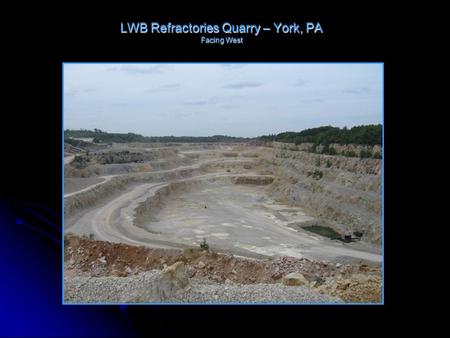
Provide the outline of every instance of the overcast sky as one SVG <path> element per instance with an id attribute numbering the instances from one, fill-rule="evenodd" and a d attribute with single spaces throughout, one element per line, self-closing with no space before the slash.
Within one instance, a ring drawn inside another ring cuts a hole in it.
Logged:
<path id="1" fill-rule="evenodd" d="M 250 137 L 287 131 L 299 131 L 307 128 L 328 125 L 350 127 L 363 124 L 377 124 L 382 122 L 382 64 L 69 64 L 65 63 L 64 68 L 64 129 L 99 129 L 111 132 L 132 132 L 150 136 L 201 136 L 222 135 Z"/>

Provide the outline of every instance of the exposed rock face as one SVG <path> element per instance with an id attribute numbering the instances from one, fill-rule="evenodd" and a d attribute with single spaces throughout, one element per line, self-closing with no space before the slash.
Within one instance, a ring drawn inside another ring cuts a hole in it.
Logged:
<path id="1" fill-rule="evenodd" d="M 302 274 L 298 272 L 293 272 L 295 273 L 290 273 L 288 274 L 282 278 L 282 282 L 284 285 L 291 286 L 308 285 L 308 282 Z"/>
<path id="2" fill-rule="evenodd" d="M 101 153 L 96 153 L 92 155 L 92 156 L 97 163 L 104 164 L 123 163 L 138 162 L 142 162 L 152 160 L 159 158 L 163 158 L 172 157 L 176 155 L 177 149 L 152 149 L 144 152 L 140 151 L 133 151 L 125 150 L 113 152 Z"/>
<path id="3" fill-rule="evenodd" d="M 266 185 L 270 184 L 274 181 L 274 177 L 272 176 L 267 176 L 263 177 L 259 176 L 244 176 L 242 177 L 237 177 L 235 182 L 237 183 L 235 184 L 245 184 L 262 185 Z"/>
<path id="4" fill-rule="evenodd" d="M 363 159 L 354 157 L 334 156 L 311 153 L 304 151 L 289 150 L 288 145 L 274 143 L 273 147 L 261 152 L 263 157 L 267 162 L 267 169 L 273 171 L 276 178 L 270 188 L 271 195 L 275 198 L 303 208 L 312 215 L 343 232 L 363 232 L 362 240 L 377 245 L 381 245 L 382 235 L 382 160 L 370 158 Z"/>
<path id="5" fill-rule="evenodd" d="M 330 144 L 329 147 L 333 149 L 337 155 L 342 155 L 352 153 L 354 154 L 354 157 L 359 157 L 362 151 L 372 155 L 382 155 L 382 147 L 379 145 L 367 145 L 347 144 L 343 145 L 339 144 Z M 289 143 L 276 142 L 272 142 L 269 146 L 273 147 L 274 149 L 298 151 L 310 151 L 314 145 L 311 143 L 302 143 L 297 145 Z M 319 153 L 323 151 L 324 147 L 323 145 L 317 145 L 315 150 Z"/>

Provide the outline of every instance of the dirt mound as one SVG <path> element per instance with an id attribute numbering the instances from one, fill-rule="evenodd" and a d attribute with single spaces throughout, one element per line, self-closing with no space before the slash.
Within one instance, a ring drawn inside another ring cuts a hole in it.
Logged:
<path id="1" fill-rule="evenodd" d="M 91 240 L 87 238 L 68 235 L 65 239 L 64 251 L 65 271 L 65 276 L 92 276 L 96 277 L 107 276 L 125 277 L 147 271 L 160 270 L 177 262 L 183 262 L 186 266 L 186 270 L 189 278 L 196 277 L 204 278 L 219 283 L 232 283 L 248 284 L 263 283 L 268 284 L 280 282 L 282 277 L 293 272 L 301 272 L 312 286 L 317 287 L 321 286 L 320 292 L 338 295 L 342 288 L 333 286 L 334 279 L 343 280 L 352 280 L 352 276 L 357 274 L 360 281 L 364 278 L 370 281 L 376 280 L 380 274 L 379 268 L 362 265 L 340 265 L 290 257 L 280 257 L 275 259 L 259 260 L 254 260 L 198 249 L 188 249 L 184 250 L 149 248 Z M 353 301 L 372 299 L 378 299 L 377 295 L 381 293 L 381 285 L 373 284 L 373 287 L 367 288 L 361 281 L 359 284 L 351 283 L 346 300 Z M 358 292 L 352 292 L 356 288 Z"/>

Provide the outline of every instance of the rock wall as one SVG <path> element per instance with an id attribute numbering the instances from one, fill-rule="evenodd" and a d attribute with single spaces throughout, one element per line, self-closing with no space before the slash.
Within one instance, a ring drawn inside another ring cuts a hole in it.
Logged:
<path id="1" fill-rule="evenodd" d="M 154 195 L 149 197 L 135 209 L 134 220 L 134 225 L 144 228 L 149 216 L 156 213 L 173 194 L 179 194 L 184 191 L 187 191 L 193 187 L 197 187 L 201 185 L 201 181 L 193 180 L 188 181 L 172 182 L 167 185 L 162 187 L 156 191 Z"/>
<path id="2" fill-rule="evenodd" d="M 105 183 L 88 190 L 64 199 L 64 214 L 65 216 L 69 215 L 77 210 L 94 205 L 100 201 L 121 191 L 122 191 L 132 184 L 140 183 L 161 182 L 191 177 L 199 174 L 199 170 L 195 168 L 186 168 L 163 173 L 138 173 L 122 176 L 113 177 L 112 179 Z"/>
<path id="3" fill-rule="evenodd" d="M 145 151 L 131 151 L 127 150 L 112 152 L 114 151 L 110 151 L 105 153 L 95 153 L 91 156 L 97 163 L 101 164 L 124 163 L 138 163 L 163 158 L 175 157 L 178 151 L 177 149 L 167 149 L 169 148 L 158 149 L 158 148 Z"/>
<path id="4" fill-rule="evenodd" d="M 374 156 L 378 158 L 382 156 L 382 149 L 381 145 L 373 145 L 375 146 L 367 145 L 363 145 L 351 144 L 343 145 L 334 143 L 329 145 L 329 147 L 334 149 L 337 155 L 342 155 L 347 154 L 354 153 L 354 155 L 348 157 L 360 157 L 361 152 L 365 152 L 371 155 L 370 157 Z M 302 143 L 298 145 L 292 144 L 292 143 L 272 142 L 269 146 L 275 149 L 297 151 L 304 151 L 309 152 L 314 145 L 313 143 Z M 317 145 L 316 150 L 317 153 L 321 153 L 324 149 L 324 145 Z"/>
<path id="5" fill-rule="evenodd" d="M 332 225 L 341 231 L 364 232 L 362 240 L 381 246 L 382 232 L 382 160 L 370 158 L 366 159 L 318 154 L 295 150 L 289 150 L 282 146 L 275 145 L 262 153 L 267 163 L 267 167 L 271 169 L 277 177 L 270 187 L 270 193 L 276 198 L 288 203 L 302 207 L 313 216 L 323 220 L 324 224 Z"/>

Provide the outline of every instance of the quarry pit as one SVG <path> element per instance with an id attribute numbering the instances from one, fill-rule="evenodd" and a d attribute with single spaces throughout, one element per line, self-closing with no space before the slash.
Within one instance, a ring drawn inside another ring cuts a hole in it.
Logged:
<path id="1" fill-rule="evenodd" d="M 380 275 L 382 260 L 382 199 L 381 160 L 353 158 L 310 153 L 275 143 L 249 143 L 139 144 L 134 143 L 106 145 L 102 148 L 68 155 L 65 161 L 64 230 L 66 235 L 97 241 L 158 250 L 196 250 L 204 243 L 218 255 L 229 255 L 246 260 L 266 261 L 288 257 L 299 260 L 325 262 L 330 266 L 369 266 Z M 342 235 L 356 233 L 361 235 L 348 242 L 328 238 L 304 229 L 311 226 L 327 227 Z M 74 253 L 65 252 L 65 279 L 76 271 Z"/>

